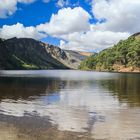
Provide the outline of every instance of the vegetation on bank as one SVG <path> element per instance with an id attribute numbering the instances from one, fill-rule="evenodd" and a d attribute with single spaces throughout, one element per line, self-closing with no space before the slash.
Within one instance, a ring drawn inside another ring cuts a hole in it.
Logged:
<path id="1" fill-rule="evenodd" d="M 140 39 L 135 37 L 136 36 L 132 36 L 125 40 L 121 40 L 118 44 L 113 46 L 113 47 L 106 49 L 95 55 L 93 55 L 84 60 L 80 65 L 79 68 L 85 70 L 90 70 L 107 71 L 118 71 L 122 68 L 127 68 L 131 67 L 131 71 L 133 71 L 140 68 Z"/>

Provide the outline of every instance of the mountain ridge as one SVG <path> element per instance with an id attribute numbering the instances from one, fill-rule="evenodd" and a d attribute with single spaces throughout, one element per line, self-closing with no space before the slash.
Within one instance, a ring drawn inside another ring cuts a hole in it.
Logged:
<path id="1" fill-rule="evenodd" d="M 73 55 L 67 51 L 60 49 L 59 47 L 44 43 L 45 42 L 38 41 L 31 38 L 18 38 L 14 37 L 16 38 L 6 39 L 0 39 L 0 69 L 45 69 L 76 69 L 79 67 L 78 66 L 82 60 L 79 58 Z"/>

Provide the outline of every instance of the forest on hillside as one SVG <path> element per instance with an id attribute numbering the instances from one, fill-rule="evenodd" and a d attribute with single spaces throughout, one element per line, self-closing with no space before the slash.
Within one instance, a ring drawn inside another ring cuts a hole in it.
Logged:
<path id="1" fill-rule="evenodd" d="M 106 49 L 95 55 L 93 55 L 89 57 L 82 62 L 81 63 L 79 67 L 81 69 L 86 70 L 90 70 L 107 71 L 119 71 L 120 67 L 127 68 L 131 67 L 131 71 L 133 71 L 135 69 L 139 69 L 140 67 L 140 39 L 135 37 L 136 36 L 132 36 L 125 40 L 121 40 L 118 44 L 113 46 L 113 47 Z"/>

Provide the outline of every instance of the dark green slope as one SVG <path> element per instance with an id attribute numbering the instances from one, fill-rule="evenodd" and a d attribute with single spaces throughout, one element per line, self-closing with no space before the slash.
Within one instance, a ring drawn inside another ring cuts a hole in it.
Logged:
<path id="1" fill-rule="evenodd" d="M 137 33 L 130 37 L 126 40 L 120 41 L 118 44 L 113 46 L 113 47 L 106 49 L 102 51 L 96 55 L 89 57 L 83 61 L 80 65 L 80 69 L 92 70 L 103 71 L 112 71 L 129 72 L 140 72 L 140 33 Z"/>
<path id="2" fill-rule="evenodd" d="M 43 43 L 39 41 L 37 41 L 33 39 L 22 38 L 20 39 L 14 38 L 6 40 L 0 39 L 0 69 L 62 69 L 67 68 L 66 66 L 52 57 L 51 54 L 48 53 L 47 50 L 46 44 Z"/>

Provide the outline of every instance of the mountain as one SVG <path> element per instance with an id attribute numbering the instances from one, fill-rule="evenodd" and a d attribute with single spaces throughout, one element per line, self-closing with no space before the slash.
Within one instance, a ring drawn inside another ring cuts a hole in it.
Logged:
<path id="1" fill-rule="evenodd" d="M 127 39 L 126 40 L 122 40 L 117 44 L 110 48 L 104 50 L 95 55 L 93 55 L 87 58 L 82 62 L 81 63 L 79 68 L 82 69 L 90 70 L 105 71 L 109 71 L 126 72 L 140 72 L 140 33 L 137 33 L 131 36 Z"/>
<path id="2" fill-rule="evenodd" d="M 5 39 L 0 39 L 0 69 L 25 69 L 67 69 L 71 68 L 73 69 L 77 69 L 81 61 L 82 61 L 81 57 L 85 57 L 84 55 L 80 55 L 80 54 L 77 56 L 73 55 L 71 52 L 64 50 L 63 50 L 58 47 L 44 43 L 43 42 L 28 38 L 10 38 L 12 39 L 3 40 Z M 73 52 L 76 53 L 78 52 Z"/>
<path id="3" fill-rule="evenodd" d="M 78 67 L 82 61 L 86 58 L 87 58 L 87 56 L 83 54 L 81 54 L 77 51 L 67 50 L 63 50 L 58 47 L 51 45 L 46 44 L 46 48 L 48 53 L 55 59 L 57 60 L 69 68 L 74 69 L 78 69 Z"/>
<path id="4" fill-rule="evenodd" d="M 97 53 L 93 52 L 83 52 L 79 51 L 77 52 L 81 55 L 85 55 L 84 56 L 88 57 L 92 55 L 95 55 Z"/>

